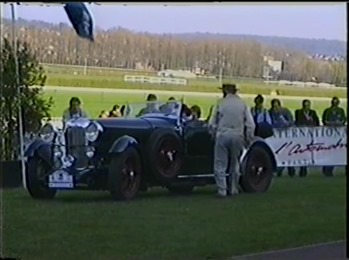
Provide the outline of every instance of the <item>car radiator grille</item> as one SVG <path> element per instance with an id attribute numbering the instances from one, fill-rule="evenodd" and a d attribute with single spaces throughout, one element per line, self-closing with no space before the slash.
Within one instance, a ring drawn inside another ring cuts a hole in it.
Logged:
<path id="1" fill-rule="evenodd" d="M 85 129 L 80 127 L 69 127 L 66 132 L 65 136 L 66 140 L 66 143 L 67 155 L 72 155 L 75 159 L 75 163 L 74 161 L 73 167 L 78 168 L 84 168 L 88 166 L 88 158 L 86 154 L 86 144 L 85 133 Z"/>

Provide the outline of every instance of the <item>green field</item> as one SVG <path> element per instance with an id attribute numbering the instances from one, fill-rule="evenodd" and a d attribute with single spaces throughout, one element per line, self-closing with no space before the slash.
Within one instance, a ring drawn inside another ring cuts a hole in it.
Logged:
<path id="1" fill-rule="evenodd" d="M 339 172 L 334 178 L 328 178 L 312 173 L 306 178 L 278 177 L 269 191 L 264 194 L 241 194 L 237 197 L 220 200 L 214 197 L 214 187 L 198 188 L 192 195 L 176 197 L 169 195 L 166 190 L 157 188 L 149 191 L 130 202 L 112 202 L 106 192 L 73 192 L 61 193 L 53 202 L 33 201 L 26 192 L 21 190 L 4 190 L 2 210 L 4 225 L 2 242 L 5 256 L 18 257 L 24 260 L 95 259 L 107 260 L 112 259 L 124 260 L 137 259 L 220 259 L 230 256 L 275 249 L 279 249 L 344 239 L 345 235 L 345 175 Z"/>
<path id="2" fill-rule="evenodd" d="M 147 89 L 154 89 L 184 91 L 217 92 L 220 85 L 218 80 L 198 79 L 189 80 L 188 86 L 168 85 L 164 85 L 144 84 L 124 82 L 123 79 L 124 75 L 135 75 L 133 74 L 155 76 L 155 73 L 147 72 L 142 72 L 128 71 L 113 69 L 106 69 L 88 68 L 86 76 L 82 67 L 69 67 L 50 65 L 51 66 L 44 65 L 48 78 L 46 84 L 50 86 L 63 86 L 82 87 L 105 88 Z M 227 78 L 223 80 L 238 83 L 241 93 L 252 94 L 260 94 L 269 95 L 274 90 L 279 90 L 280 95 L 297 96 L 309 96 L 328 97 L 337 96 L 343 98 L 347 97 L 346 89 L 321 89 L 303 88 L 288 86 L 270 85 L 264 84 L 262 80 L 252 79 Z"/>
<path id="3" fill-rule="evenodd" d="M 114 259 L 122 260 L 183 259 L 220 259 L 231 256 L 293 247 L 343 239 L 345 235 L 345 177 L 343 169 L 337 169 L 336 177 L 327 179 L 314 169 L 307 178 L 276 178 L 270 190 L 264 194 L 241 194 L 234 198 L 219 200 L 214 197 L 214 186 L 199 188 L 190 196 L 170 196 L 166 190 L 157 188 L 142 194 L 131 202 L 111 202 L 108 192 L 68 192 L 59 194 L 57 199 L 51 202 L 33 201 L 24 190 L 3 190 L 2 197 L 3 230 L 2 245 L 5 255 L 9 257 L 18 257 L 24 260 L 95 259 L 107 260 Z M 46 90 L 44 96 L 54 98 L 53 116 L 60 117 L 72 96 L 77 96 L 82 99 L 84 107 L 92 117 L 96 117 L 101 110 L 109 110 L 113 105 L 143 101 L 148 92 L 141 94 L 125 94 L 100 92 L 92 93 L 76 89 L 77 91 L 58 91 Z M 215 103 L 216 98 L 212 97 L 187 96 L 183 95 L 176 95 L 190 105 L 197 104 L 201 106 L 205 117 L 210 106 Z M 294 100 L 281 98 L 284 105 L 292 110 L 300 107 L 302 98 Z M 324 101 L 314 100 L 313 105 L 321 117 L 322 111 L 330 104 L 330 98 Z M 159 99 L 166 100 L 169 95 L 158 95 Z M 248 105 L 252 105 L 252 98 L 247 98 Z M 268 98 L 265 106 L 270 106 Z M 341 105 L 346 106 L 346 99 Z"/>
<path id="4" fill-rule="evenodd" d="M 127 102 L 131 103 L 136 102 L 143 102 L 147 94 L 152 91 L 148 91 L 143 94 L 128 94 L 106 93 L 101 91 L 100 93 L 92 93 L 80 91 L 73 92 L 69 91 L 62 91 L 46 91 L 45 94 L 46 97 L 52 96 L 55 102 L 52 112 L 54 117 L 58 117 L 62 116 L 63 111 L 68 105 L 69 99 L 73 96 L 78 96 L 83 101 L 83 105 L 91 117 L 97 117 L 101 110 L 111 110 L 112 106 L 116 104 L 122 105 Z M 200 97 L 179 95 L 173 95 L 177 98 L 181 98 L 184 96 L 184 101 L 190 105 L 198 104 L 202 109 L 203 113 L 203 118 L 207 116 L 210 106 L 215 104 L 216 98 L 214 97 Z M 293 111 L 301 107 L 302 97 L 298 100 L 293 99 L 293 100 L 280 97 L 285 107 L 287 107 Z M 317 110 L 319 116 L 321 117 L 324 109 L 330 105 L 330 97 L 328 101 L 320 100 L 313 100 L 313 108 Z M 170 95 L 158 95 L 158 98 L 165 101 Z M 251 107 L 253 104 L 253 98 L 246 98 L 246 100 Z M 266 98 L 265 104 L 266 108 L 270 106 L 270 99 Z M 342 106 L 346 108 L 346 99 L 342 101 Z"/>

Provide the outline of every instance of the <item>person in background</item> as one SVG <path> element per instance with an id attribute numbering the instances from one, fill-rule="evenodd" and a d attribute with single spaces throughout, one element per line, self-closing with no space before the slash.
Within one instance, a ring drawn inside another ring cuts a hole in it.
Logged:
<path id="1" fill-rule="evenodd" d="M 125 115 L 125 112 L 126 106 L 124 105 L 122 105 L 120 109 L 121 118 L 122 117 L 126 116 Z"/>
<path id="2" fill-rule="evenodd" d="M 194 105 L 189 109 L 191 109 L 193 117 L 193 120 L 199 120 L 201 117 L 201 109 L 198 105 Z"/>
<path id="3" fill-rule="evenodd" d="M 345 112 L 343 108 L 339 107 L 340 101 L 338 97 L 333 97 L 331 102 L 331 106 L 329 108 L 325 109 L 323 113 L 322 118 L 323 125 L 335 127 L 336 126 L 344 126 L 347 120 Z M 324 166 L 322 170 L 324 175 L 328 177 L 334 176 L 333 175 L 334 167 L 332 166 Z"/>
<path id="4" fill-rule="evenodd" d="M 293 118 L 292 114 L 288 108 L 282 107 L 281 102 L 279 99 L 272 99 L 271 103 L 271 107 L 269 111 L 270 116 L 273 127 L 277 128 L 282 127 L 290 127 L 294 125 Z"/>
<path id="5" fill-rule="evenodd" d="M 271 107 L 269 111 L 272 120 L 272 124 L 273 128 L 277 128 L 290 127 L 294 125 L 293 118 L 292 114 L 289 109 L 285 108 L 281 106 L 281 101 L 278 99 L 272 99 L 271 103 Z M 293 167 L 287 167 L 289 176 L 293 177 L 295 174 L 295 168 Z M 284 169 L 284 167 L 279 167 L 277 171 L 277 175 L 280 177 L 281 176 Z"/>
<path id="6" fill-rule="evenodd" d="M 140 111 L 137 116 L 138 117 L 148 113 L 159 113 L 160 111 L 158 107 L 156 106 L 158 105 L 156 101 L 158 100 L 156 95 L 152 94 L 149 94 L 146 99 L 147 103 L 146 107 L 145 107 L 142 109 Z"/>
<path id="7" fill-rule="evenodd" d="M 182 119 L 185 121 L 191 121 L 193 116 L 192 113 L 191 109 L 188 107 L 189 106 L 183 103 L 182 105 L 181 112 Z"/>
<path id="8" fill-rule="evenodd" d="M 264 107 L 264 100 L 263 96 L 259 94 L 259 95 L 256 96 L 254 100 L 255 106 L 251 108 L 251 113 L 254 119 L 254 121 L 257 125 L 257 123 L 266 122 L 271 125 L 272 125 L 272 120 L 268 110 L 265 108 Z"/>
<path id="9" fill-rule="evenodd" d="M 201 109 L 198 105 L 194 105 L 190 108 L 191 112 L 191 117 L 188 125 L 192 127 L 201 127 L 205 125 L 206 125 L 206 121 L 200 120 L 201 116 Z"/>
<path id="10" fill-rule="evenodd" d="M 108 118 L 109 117 L 108 113 L 104 110 L 102 110 L 99 116 L 99 118 Z"/>
<path id="11" fill-rule="evenodd" d="M 109 113 L 109 117 L 120 117 L 122 116 L 120 110 L 119 111 L 120 107 L 119 105 L 114 105 L 112 109 Z"/>
<path id="12" fill-rule="evenodd" d="M 167 102 L 168 103 L 163 104 L 160 108 L 161 113 L 167 114 L 171 114 L 173 112 L 175 104 L 176 99 L 174 97 L 170 97 Z"/>
<path id="13" fill-rule="evenodd" d="M 224 97 L 218 100 L 210 121 L 210 128 L 215 139 L 214 154 L 214 173 L 219 197 L 225 197 L 228 195 L 235 195 L 239 193 L 238 186 L 239 174 L 239 161 L 245 145 L 251 143 L 254 137 L 255 125 L 250 110 L 243 100 L 237 95 L 237 89 L 235 84 L 223 84 L 222 90 L 224 95 Z M 227 181 L 226 174 L 229 169 L 228 175 L 229 173 L 228 181 L 229 185 L 227 185 Z"/>
<path id="14" fill-rule="evenodd" d="M 88 118 L 88 116 L 86 112 L 81 108 L 81 102 L 79 98 L 77 97 L 72 97 L 69 102 L 69 106 L 63 113 L 63 125 L 65 125 L 68 120 L 79 118 Z"/>
<path id="15" fill-rule="evenodd" d="M 311 109 L 311 101 L 307 99 L 306 99 L 302 101 L 302 108 L 295 111 L 295 125 L 298 126 L 311 126 L 315 127 L 320 125 L 319 119 L 317 114 L 315 110 Z M 307 167 L 300 167 L 299 177 L 305 177 L 307 174 Z"/>
<path id="16" fill-rule="evenodd" d="M 256 126 L 255 135 L 263 138 L 267 138 L 273 135 L 272 124 L 272 120 L 268 110 L 264 107 L 264 100 L 263 96 L 259 94 L 259 95 L 256 96 L 254 100 L 255 106 L 251 108 L 251 113 L 254 119 L 255 124 Z"/>

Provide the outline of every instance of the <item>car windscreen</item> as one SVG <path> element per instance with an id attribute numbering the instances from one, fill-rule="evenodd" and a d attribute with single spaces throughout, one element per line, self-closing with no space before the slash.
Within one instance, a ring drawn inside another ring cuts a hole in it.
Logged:
<path id="1" fill-rule="evenodd" d="M 181 108 L 181 103 L 176 101 L 172 101 L 166 102 L 154 101 L 156 102 L 150 102 L 136 103 L 126 104 L 124 114 L 123 116 L 126 118 L 131 118 L 160 116 L 179 117 Z"/>

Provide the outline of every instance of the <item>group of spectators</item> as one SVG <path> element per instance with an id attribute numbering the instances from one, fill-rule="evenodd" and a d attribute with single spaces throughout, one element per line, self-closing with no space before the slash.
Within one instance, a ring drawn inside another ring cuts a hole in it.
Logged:
<path id="1" fill-rule="evenodd" d="M 157 113 L 170 114 L 174 109 L 176 99 L 173 97 L 168 98 L 167 102 L 159 107 L 158 107 L 157 103 L 158 99 L 155 94 L 149 94 L 146 99 L 146 106 L 139 111 L 136 115 L 137 118 L 145 114 L 152 113 Z M 183 104 L 182 109 L 182 116 L 187 118 L 188 121 L 193 121 L 201 119 L 201 109 L 198 105 L 194 105 L 191 107 L 189 107 L 185 104 Z M 99 118 L 107 118 L 124 117 L 125 113 L 126 105 L 118 106 L 120 105 L 114 105 L 112 109 L 108 113 L 106 110 L 102 110 L 99 115 Z"/>
<path id="2" fill-rule="evenodd" d="M 305 98 L 302 102 L 302 108 L 295 110 L 294 118 L 289 109 L 283 107 L 281 101 L 278 99 L 271 100 L 271 105 L 270 109 L 264 108 L 264 100 L 263 96 L 259 95 L 254 99 L 255 106 L 251 108 L 251 112 L 255 121 L 256 125 L 263 123 L 269 124 L 274 128 L 297 126 L 320 126 L 320 120 L 316 111 L 311 108 L 311 101 Z M 333 97 L 331 101 L 331 106 L 325 109 L 322 115 L 322 122 L 324 126 L 342 126 L 346 124 L 347 118 L 344 109 L 340 107 L 340 101 L 338 97 Z M 330 166 L 325 166 L 322 173 L 326 176 L 333 176 L 334 167 Z M 299 175 L 303 177 L 307 175 L 307 167 L 300 167 Z M 289 167 L 287 168 L 289 176 L 295 176 L 295 167 Z M 277 176 L 281 176 L 284 168 L 278 168 Z"/>
<path id="3" fill-rule="evenodd" d="M 279 99 L 275 99 L 271 100 L 271 106 L 269 110 L 264 108 L 264 100 L 263 96 L 259 95 L 254 99 L 255 106 L 251 108 L 251 112 L 253 116 L 256 123 L 263 122 L 267 122 L 276 128 L 280 127 L 301 126 L 320 126 L 320 121 L 316 111 L 311 108 L 311 101 L 307 99 L 302 100 L 302 108 L 295 111 L 294 117 L 288 108 L 284 107 Z M 325 109 L 322 115 L 322 119 L 323 125 L 330 126 L 338 126 L 345 125 L 347 119 L 343 108 L 339 107 L 340 101 L 338 97 L 333 97 L 329 108 Z"/>
<path id="4" fill-rule="evenodd" d="M 99 118 L 108 118 L 123 117 L 124 115 L 125 105 L 122 105 L 121 107 L 118 105 L 114 105 L 110 111 L 108 113 L 106 110 L 102 110 L 100 113 Z"/>

